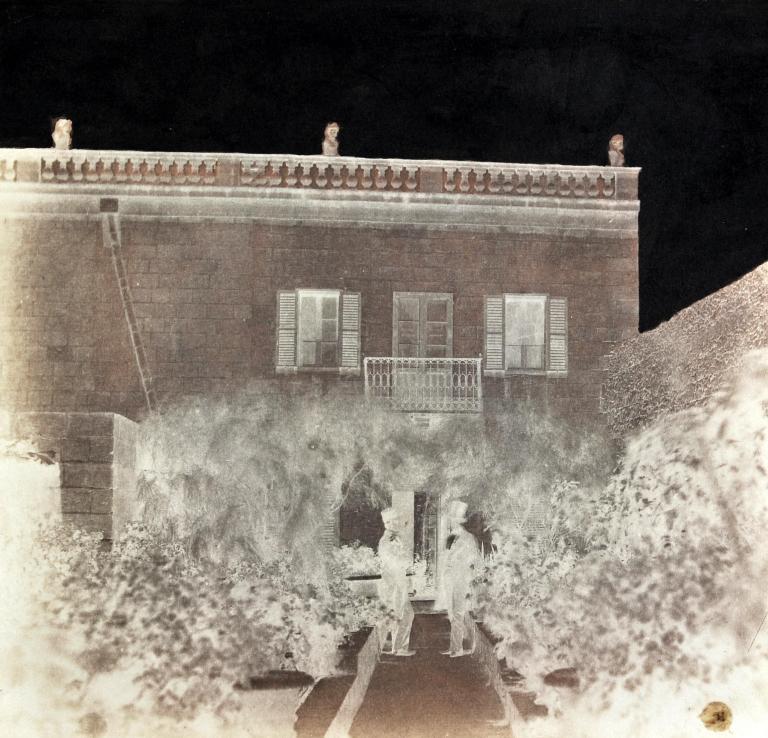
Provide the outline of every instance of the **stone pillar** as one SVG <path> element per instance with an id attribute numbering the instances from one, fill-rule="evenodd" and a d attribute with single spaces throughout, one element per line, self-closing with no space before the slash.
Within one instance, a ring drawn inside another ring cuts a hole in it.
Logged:
<path id="1" fill-rule="evenodd" d="M 114 413 L 30 412 L 17 414 L 14 419 L 13 433 L 16 438 L 30 440 L 40 452 L 47 453 L 58 462 L 60 470 L 61 506 L 63 520 L 89 531 L 102 533 L 104 539 L 110 540 L 134 514 L 136 505 L 136 452 L 137 426 L 135 422 Z"/>

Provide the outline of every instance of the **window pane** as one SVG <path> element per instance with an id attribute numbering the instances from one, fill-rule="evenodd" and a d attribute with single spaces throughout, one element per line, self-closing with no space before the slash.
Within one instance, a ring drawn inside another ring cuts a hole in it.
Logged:
<path id="1" fill-rule="evenodd" d="M 332 296 L 324 296 L 322 299 L 322 318 L 336 320 L 338 311 L 338 297 L 334 295 Z"/>
<path id="2" fill-rule="evenodd" d="M 447 309 L 448 305 L 446 300 L 429 300 L 427 303 L 427 321 L 447 322 L 448 318 Z"/>
<path id="3" fill-rule="evenodd" d="M 427 323 L 427 342 L 430 344 L 438 344 L 447 345 L 447 325 L 439 323 Z"/>
<path id="4" fill-rule="evenodd" d="M 321 340 L 324 341 L 331 341 L 335 342 L 337 339 L 337 323 L 335 319 L 322 319 Z"/>
<path id="5" fill-rule="evenodd" d="M 520 345 L 508 344 L 505 349 L 506 368 L 522 368 L 522 348 Z"/>
<path id="6" fill-rule="evenodd" d="M 321 344 L 322 366 L 337 366 L 337 346 L 336 342 L 322 342 Z"/>
<path id="7" fill-rule="evenodd" d="M 447 350 L 445 345 L 429 345 L 429 343 L 426 347 L 426 357 L 431 358 L 442 358 L 446 357 L 446 350 Z"/>
<path id="8" fill-rule="evenodd" d="M 313 341 L 304 341 L 300 344 L 301 346 L 300 365 L 305 366 L 311 366 L 316 365 L 316 343 Z"/>
<path id="9" fill-rule="evenodd" d="M 320 296 L 309 294 L 309 295 L 300 293 L 300 313 L 299 317 L 300 329 L 302 340 L 320 340 L 321 322 L 320 310 L 321 312 Z"/>
<path id="10" fill-rule="evenodd" d="M 533 346 L 529 345 L 523 347 L 525 354 L 523 361 L 524 368 L 543 368 L 544 364 L 544 347 L 539 345 Z"/>
<path id="11" fill-rule="evenodd" d="M 505 356 L 506 368 L 543 368 L 544 360 L 546 297 L 531 295 L 506 295 L 505 300 Z"/>
<path id="12" fill-rule="evenodd" d="M 397 301 L 399 297 L 399 302 L 397 306 L 397 314 L 399 319 L 405 321 L 419 321 L 419 298 L 396 296 Z"/>
<path id="13" fill-rule="evenodd" d="M 402 321 L 398 321 L 398 331 L 400 340 L 405 343 L 418 343 L 418 322 Z"/>
<path id="14" fill-rule="evenodd" d="M 338 366 L 337 352 L 338 328 L 338 311 L 339 293 L 331 291 L 299 290 L 299 305 L 298 328 L 300 352 L 299 361 L 301 366 Z"/>

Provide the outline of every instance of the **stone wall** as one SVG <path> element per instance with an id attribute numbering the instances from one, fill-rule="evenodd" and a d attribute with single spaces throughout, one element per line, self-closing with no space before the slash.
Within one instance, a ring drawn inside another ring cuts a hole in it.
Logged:
<path id="1" fill-rule="evenodd" d="M 618 342 L 637 333 L 637 239 L 599 231 L 538 234 L 480 230 L 453 231 L 422 226 L 371 227 L 159 219 L 147 220 L 121 218 L 122 250 L 136 324 L 159 401 L 200 393 L 218 393 L 241 387 L 256 378 L 274 380 L 278 387 L 302 385 L 362 395 L 362 378 L 323 374 L 283 377 L 275 375 L 276 290 L 306 287 L 356 290 L 362 294 L 362 356 L 392 354 L 392 292 L 424 291 L 453 293 L 453 356 L 475 357 L 483 352 L 483 296 L 508 292 L 540 292 L 569 298 L 569 369 L 567 377 L 523 375 L 483 379 L 487 409 L 528 400 L 570 417 L 597 416 L 602 378 L 600 359 Z M 140 419 L 146 406 L 109 249 L 104 248 L 100 220 L 50 218 L 1 221 L 2 285 L 10 285 L 0 298 L 0 327 L 5 350 L 0 377 L 0 404 L 16 410 L 109 411 Z"/>
<path id="2" fill-rule="evenodd" d="M 63 520 L 85 530 L 102 533 L 104 539 L 110 539 L 132 518 L 136 505 L 136 449 L 137 427 L 132 420 L 110 413 L 50 412 L 17 413 L 13 422 L 13 435 L 19 439 L 28 439 L 41 451 L 48 453 L 59 463 L 61 488 L 61 506 Z"/>

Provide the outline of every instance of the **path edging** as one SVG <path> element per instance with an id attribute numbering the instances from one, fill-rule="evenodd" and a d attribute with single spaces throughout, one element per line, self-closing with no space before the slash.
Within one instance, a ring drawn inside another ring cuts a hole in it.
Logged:
<path id="1" fill-rule="evenodd" d="M 516 738 L 515 726 L 522 726 L 524 721 L 512 698 L 509 690 L 504 683 L 498 659 L 494 650 L 494 646 L 473 618 L 473 625 L 475 650 L 472 657 L 481 663 L 488 674 L 490 684 L 494 689 L 503 707 L 505 719 L 508 725 L 511 738 Z"/>
<path id="2" fill-rule="evenodd" d="M 355 678 L 323 738 L 347 738 L 349 731 L 366 695 L 373 673 L 379 660 L 379 656 L 382 644 L 382 639 L 379 626 L 374 626 L 357 656 L 357 670 Z"/>

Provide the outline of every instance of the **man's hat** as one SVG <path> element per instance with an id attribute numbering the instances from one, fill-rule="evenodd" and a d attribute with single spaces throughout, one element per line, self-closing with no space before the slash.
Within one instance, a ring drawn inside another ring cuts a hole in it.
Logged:
<path id="1" fill-rule="evenodd" d="M 385 525 L 396 521 L 399 517 L 398 512 L 394 508 L 390 507 L 382 510 L 381 513 L 382 520 Z"/>
<path id="2" fill-rule="evenodd" d="M 452 500 L 449 504 L 448 513 L 452 521 L 462 522 L 466 520 L 466 515 L 468 507 L 467 503 L 460 500 Z"/>

